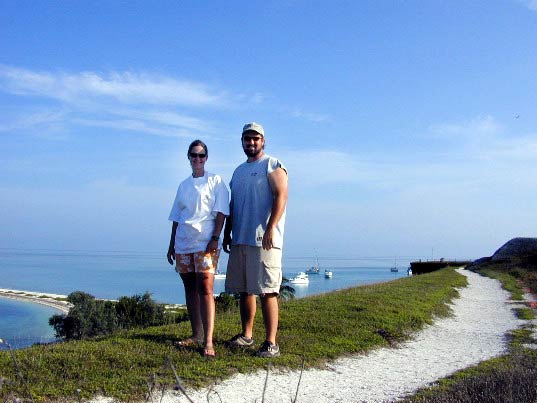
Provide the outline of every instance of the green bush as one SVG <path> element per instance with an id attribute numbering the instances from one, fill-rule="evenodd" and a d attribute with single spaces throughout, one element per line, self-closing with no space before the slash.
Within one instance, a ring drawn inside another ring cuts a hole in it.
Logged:
<path id="1" fill-rule="evenodd" d="M 160 325 L 165 323 L 164 312 L 164 307 L 156 303 L 151 297 L 150 293 L 147 292 L 142 295 L 139 294 L 129 297 L 124 296 L 119 299 L 115 306 L 119 327 L 123 329 L 128 329 L 136 327 L 143 327 Z"/>
<path id="2" fill-rule="evenodd" d="M 230 311 L 238 307 L 238 296 L 233 295 L 223 292 L 222 291 L 215 299 L 216 312 L 225 312 Z"/>
<path id="3" fill-rule="evenodd" d="M 151 299 L 151 295 L 147 293 L 130 297 L 121 297 L 118 302 L 97 300 L 92 295 L 79 291 L 75 291 L 68 296 L 68 301 L 74 304 L 67 315 L 53 315 L 49 320 L 49 325 L 54 328 L 56 337 L 68 340 L 79 340 L 99 336 L 111 334 L 120 329 L 129 329 L 137 327 L 144 327 L 162 325 L 168 323 L 164 313 L 164 307 Z"/>

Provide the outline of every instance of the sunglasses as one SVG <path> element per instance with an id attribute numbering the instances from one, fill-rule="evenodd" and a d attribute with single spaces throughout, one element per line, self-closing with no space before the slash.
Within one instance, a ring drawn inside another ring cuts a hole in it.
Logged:
<path id="1" fill-rule="evenodd" d="M 189 154 L 191 158 L 195 158 L 197 157 L 201 159 L 206 157 L 206 154 L 204 153 L 198 153 L 190 152 Z"/>
<path id="2" fill-rule="evenodd" d="M 249 142 L 253 140 L 255 142 L 260 141 L 262 137 L 258 136 L 249 136 L 247 135 L 243 137 L 243 141 L 245 142 Z"/>

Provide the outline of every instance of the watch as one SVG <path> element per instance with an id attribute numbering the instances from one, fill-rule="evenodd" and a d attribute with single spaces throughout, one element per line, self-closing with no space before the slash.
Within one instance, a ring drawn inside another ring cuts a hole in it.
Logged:
<path id="1" fill-rule="evenodd" d="M 211 235 L 211 240 L 215 241 L 219 241 L 219 236 L 217 236 L 213 235 L 212 237 Z"/>

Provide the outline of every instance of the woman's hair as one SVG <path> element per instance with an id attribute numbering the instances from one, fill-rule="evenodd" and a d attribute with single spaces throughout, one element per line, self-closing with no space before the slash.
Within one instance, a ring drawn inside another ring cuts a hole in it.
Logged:
<path id="1" fill-rule="evenodd" d="M 197 146 L 201 146 L 204 150 L 207 158 L 208 156 L 208 149 L 205 143 L 202 141 L 198 139 L 195 139 L 190 145 L 188 149 L 187 156 L 188 157 L 193 147 Z"/>

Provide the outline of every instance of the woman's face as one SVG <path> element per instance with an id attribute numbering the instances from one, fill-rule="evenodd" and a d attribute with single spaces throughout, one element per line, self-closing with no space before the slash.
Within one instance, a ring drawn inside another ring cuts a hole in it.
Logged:
<path id="1" fill-rule="evenodd" d="M 193 170 L 199 170 L 204 169 L 204 165 L 207 159 L 207 156 L 205 151 L 203 147 L 198 145 L 196 145 L 190 149 L 188 158 L 190 162 L 191 166 Z"/>

